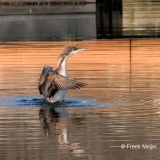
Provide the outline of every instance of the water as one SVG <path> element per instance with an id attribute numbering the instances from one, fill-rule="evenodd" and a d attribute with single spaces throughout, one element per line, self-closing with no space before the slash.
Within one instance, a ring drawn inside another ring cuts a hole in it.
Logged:
<path id="1" fill-rule="evenodd" d="M 68 42 L 9 42 L 0 44 L 0 50 L 1 54 L 0 63 L 0 144 L 0 160 L 28 160 L 32 159 L 36 160 L 53 159 L 61 160 L 65 159 L 104 160 L 109 159 L 113 160 L 122 159 L 144 159 L 148 160 L 153 159 L 158 160 L 160 155 L 160 131 L 159 127 L 160 117 L 160 92 L 159 87 L 160 73 L 159 75 L 160 65 L 159 61 L 160 39 L 133 39 L 132 41 L 125 39 L 123 40 L 111 40 Z M 46 104 L 38 92 L 37 83 L 41 70 L 45 64 L 51 65 L 55 69 L 57 56 L 61 49 L 68 45 L 76 44 L 89 49 L 81 52 L 69 59 L 67 67 L 69 76 L 77 79 L 88 84 L 87 87 L 79 90 L 69 91 L 66 98 L 63 103 Z M 140 148 L 121 148 L 121 144 L 128 145 L 136 145 Z M 149 145 L 147 150 L 143 145 Z M 155 148 L 151 145 L 157 145 Z"/>

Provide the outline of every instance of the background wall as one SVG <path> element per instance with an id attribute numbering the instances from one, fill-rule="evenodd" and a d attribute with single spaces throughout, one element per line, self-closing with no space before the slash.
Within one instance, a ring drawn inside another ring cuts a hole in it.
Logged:
<path id="1" fill-rule="evenodd" d="M 94 3 L 84 4 L 86 3 L 76 3 L 72 4 L 67 4 L 45 5 L 21 5 L 16 6 L 12 5 L 0 5 L 0 41 L 28 40 L 68 40 L 73 39 L 71 40 L 92 39 L 96 39 L 96 4 Z M 90 0 L 87 2 L 94 2 L 94 0 Z"/>
<path id="2" fill-rule="evenodd" d="M 160 37 L 160 1 L 158 0 L 135 0 L 123 0 L 123 35 L 144 36 L 149 36 Z"/>

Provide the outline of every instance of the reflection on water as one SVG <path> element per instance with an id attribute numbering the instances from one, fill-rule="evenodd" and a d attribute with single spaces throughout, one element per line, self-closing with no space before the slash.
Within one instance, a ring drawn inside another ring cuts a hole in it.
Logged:
<path id="1" fill-rule="evenodd" d="M 26 159 L 24 160 L 37 159 L 55 159 L 59 160 L 66 159 L 87 159 L 91 160 L 99 159 L 104 160 L 109 159 L 113 160 L 120 159 L 144 159 L 148 160 L 153 159 L 158 160 L 160 155 L 159 153 L 160 135 L 159 123 L 160 119 L 160 99 L 159 82 L 160 76 L 159 72 L 160 64 L 159 50 L 160 43 L 159 39 L 139 40 L 134 39 L 133 41 L 126 40 L 111 40 L 71 42 L 27 42 L 1 43 L 0 48 L 1 57 L 0 62 L 0 145 L 0 160 L 9 160 Z M 55 67 L 57 56 L 61 49 L 70 44 L 76 44 L 89 49 L 84 53 L 79 53 L 68 61 L 69 76 L 87 83 L 88 87 L 79 90 L 69 91 L 65 100 L 61 103 L 56 103 L 51 105 L 44 103 L 43 97 L 38 95 L 37 82 L 42 69 L 45 64 Z M 144 144 L 151 145 L 158 145 L 154 150 L 150 148 L 146 149 L 141 148 L 139 149 L 120 149 L 122 144 L 140 145 Z"/>
<path id="2" fill-rule="evenodd" d="M 70 118 L 66 108 L 55 108 L 51 107 L 53 108 L 41 108 L 39 114 L 40 119 L 43 127 L 46 138 L 56 138 L 53 136 L 57 135 L 58 136 L 58 140 L 60 151 L 61 149 L 63 153 L 68 154 L 72 154 L 75 156 L 83 156 L 85 152 L 79 145 L 81 144 L 73 142 L 71 143 L 68 138 L 68 134 L 69 126 L 74 127 L 74 125 L 80 125 L 80 127 L 83 127 L 83 124 L 84 118 L 79 115 L 76 114 L 71 116 Z"/>

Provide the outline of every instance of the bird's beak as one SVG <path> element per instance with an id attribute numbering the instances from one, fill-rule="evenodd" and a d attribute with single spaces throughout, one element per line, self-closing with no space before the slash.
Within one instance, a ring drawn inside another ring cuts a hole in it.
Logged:
<path id="1" fill-rule="evenodd" d="M 80 48 L 79 51 L 87 50 L 87 48 Z"/>
<path id="2" fill-rule="evenodd" d="M 75 54 L 81 51 L 86 50 L 86 48 L 80 48 L 73 53 Z"/>

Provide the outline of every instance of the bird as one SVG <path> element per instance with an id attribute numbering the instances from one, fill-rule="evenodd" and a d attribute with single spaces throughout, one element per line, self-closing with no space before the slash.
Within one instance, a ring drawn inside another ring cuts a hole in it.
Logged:
<path id="1" fill-rule="evenodd" d="M 42 72 L 39 79 L 38 83 L 38 87 L 40 95 L 44 95 L 43 96 L 46 102 L 50 103 L 54 103 L 58 101 L 63 101 L 67 92 L 67 90 L 74 89 L 79 89 L 86 86 L 88 84 L 80 82 L 79 82 L 74 79 L 68 77 L 67 70 L 67 60 L 72 56 L 81 51 L 87 50 L 86 49 L 86 48 L 74 46 L 67 46 L 59 53 L 57 61 L 57 66 L 55 70 L 50 66 L 46 65 L 43 67 Z"/>

